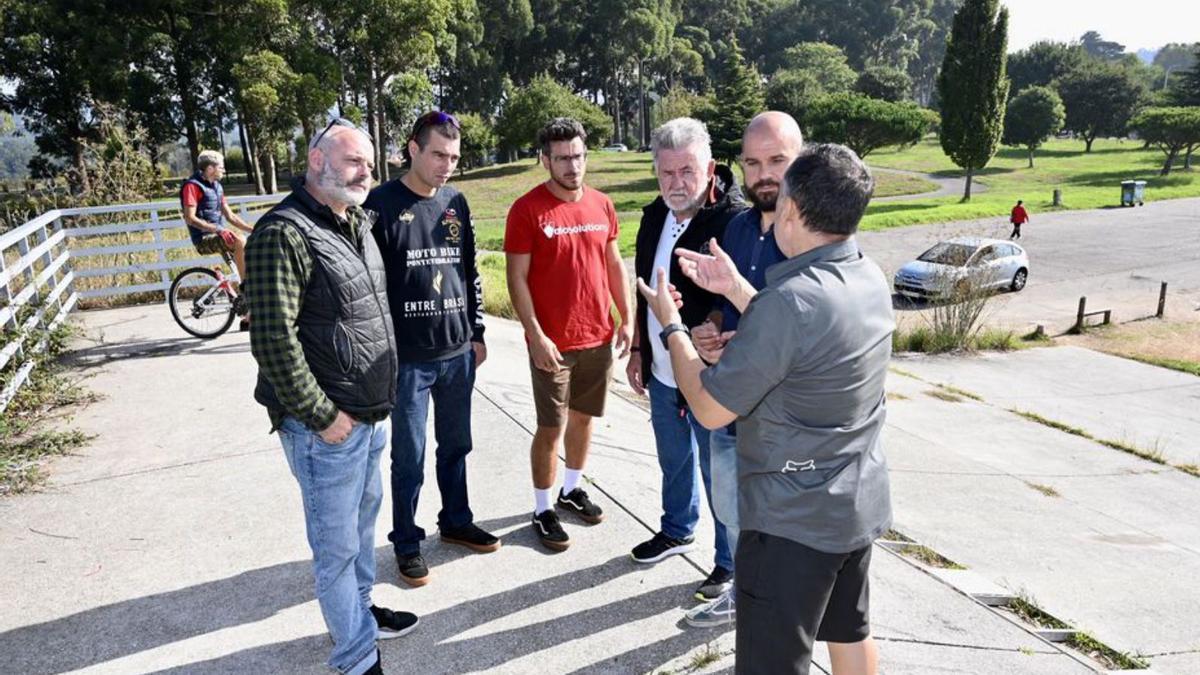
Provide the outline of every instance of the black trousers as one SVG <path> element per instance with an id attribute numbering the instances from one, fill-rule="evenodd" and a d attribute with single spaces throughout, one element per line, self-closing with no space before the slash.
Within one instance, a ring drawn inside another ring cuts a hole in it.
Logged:
<path id="1" fill-rule="evenodd" d="M 822 552 L 789 539 L 760 532 L 743 530 L 740 535 L 735 563 L 737 619 L 735 672 L 739 675 L 777 675 L 786 673 L 807 674 L 809 670 L 814 641 L 845 643 L 860 642 L 869 636 L 869 592 L 868 575 L 872 545 L 847 553 L 834 554 Z"/>

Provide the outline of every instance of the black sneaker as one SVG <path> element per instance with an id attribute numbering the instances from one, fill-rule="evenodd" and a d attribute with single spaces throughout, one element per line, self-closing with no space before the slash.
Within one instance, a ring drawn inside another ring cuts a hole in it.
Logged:
<path id="1" fill-rule="evenodd" d="M 694 547 L 694 537 L 678 538 L 672 538 L 660 532 L 655 534 L 653 538 L 633 548 L 631 555 L 634 561 L 640 563 L 656 563 L 670 556 L 691 551 Z"/>
<path id="2" fill-rule="evenodd" d="M 461 545 L 480 553 L 488 553 L 496 551 L 501 545 L 499 539 L 472 523 L 468 524 L 462 527 L 448 529 L 442 528 L 440 535 L 442 542 Z"/>
<path id="3" fill-rule="evenodd" d="M 396 611 L 372 605 L 369 609 L 376 621 L 378 628 L 377 639 L 388 639 L 402 636 L 412 631 L 419 622 L 418 616 L 409 612 Z"/>
<path id="4" fill-rule="evenodd" d="M 419 587 L 428 583 L 430 579 L 429 570 L 420 553 L 405 555 L 397 554 L 396 557 L 400 577 L 409 585 L 413 587 Z"/>
<path id="5" fill-rule="evenodd" d="M 532 525 L 542 544 L 553 551 L 564 551 L 570 546 L 570 540 L 560 523 L 557 513 L 552 509 L 548 509 L 539 514 L 535 514 L 532 519 Z"/>
<path id="6" fill-rule="evenodd" d="M 603 510 L 591 501 L 587 494 L 582 488 L 577 487 L 569 493 L 565 494 L 560 490 L 557 500 L 556 507 L 574 513 L 581 519 L 590 524 L 597 524 L 604 520 Z"/>
<path id="7" fill-rule="evenodd" d="M 717 599 L 732 586 L 733 578 L 733 572 L 718 565 L 714 567 L 713 571 L 697 589 L 694 596 L 698 600 L 704 602 L 709 602 Z"/>

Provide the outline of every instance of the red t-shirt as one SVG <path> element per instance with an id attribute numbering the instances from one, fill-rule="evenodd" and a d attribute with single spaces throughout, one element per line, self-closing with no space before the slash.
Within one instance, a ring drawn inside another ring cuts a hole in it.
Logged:
<path id="1" fill-rule="evenodd" d="M 608 279 L 606 250 L 609 243 L 618 237 L 619 229 L 615 209 L 610 197 L 585 185 L 582 199 L 577 202 L 561 201 L 543 183 L 519 198 L 511 207 L 507 217 L 504 245 L 506 253 L 531 254 L 528 282 L 536 316 L 543 330 L 561 352 L 577 351 L 611 343 L 615 324 L 610 313 L 611 295 Z"/>
<path id="2" fill-rule="evenodd" d="M 201 189 L 193 183 L 187 183 L 183 186 L 182 193 L 182 202 L 183 206 L 195 206 L 199 203 L 203 196 Z M 222 204 L 227 204 L 226 198 L 222 194 Z"/>
<path id="3" fill-rule="evenodd" d="M 1015 224 L 1024 224 L 1028 219 L 1028 215 L 1023 206 L 1016 206 L 1012 209 L 1011 216 L 1011 222 Z"/>

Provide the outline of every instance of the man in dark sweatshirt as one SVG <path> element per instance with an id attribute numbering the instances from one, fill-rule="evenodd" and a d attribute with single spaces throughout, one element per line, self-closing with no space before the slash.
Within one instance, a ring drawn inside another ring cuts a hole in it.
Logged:
<path id="1" fill-rule="evenodd" d="M 420 489 L 423 483 L 427 417 L 431 397 L 435 408 L 436 477 L 443 504 L 437 519 L 442 540 L 484 553 L 496 551 L 500 540 L 476 526 L 468 502 L 465 459 L 471 448 L 471 398 L 476 369 L 486 360 L 482 314 L 482 286 L 476 265 L 474 233 L 467 198 L 446 184 L 461 157 L 459 121 L 447 113 L 433 110 L 417 119 L 404 151 L 411 164 L 408 173 L 373 190 L 364 207 L 380 214 L 373 231 L 386 267 L 388 298 L 395 329 L 399 365 L 397 399 L 392 413 L 391 468 L 393 527 L 388 539 L 393 543 L 401 579 L 413 587 L 429 582 L 429 570 L 419 549 L 426 532 L 414 522 Z"/>

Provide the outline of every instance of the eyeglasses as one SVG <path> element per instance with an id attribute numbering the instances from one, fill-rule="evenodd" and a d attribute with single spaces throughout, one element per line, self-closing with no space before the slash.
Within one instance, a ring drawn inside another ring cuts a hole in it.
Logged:
<path id="1" fill-rule="evenodd" d="M 351 121 L 340 117 L 338 117 L 331 120 L 328 124 L 309 144 L 309 149 L 316 148 L 323 137 L 329 130 L 335 126 L 357 129 L 357 126 Z"/>
<path id="2" fill-rule="evenodd" d="M 461 130 L 459 121 L 451 114 L 438 110 L 434 110 L 426 113 L 419 117 L 414 124 L 409 140 L 415 139 L 426 126 L 439 126 L 445 124 L 450 124 L 457 130 Z"/>

